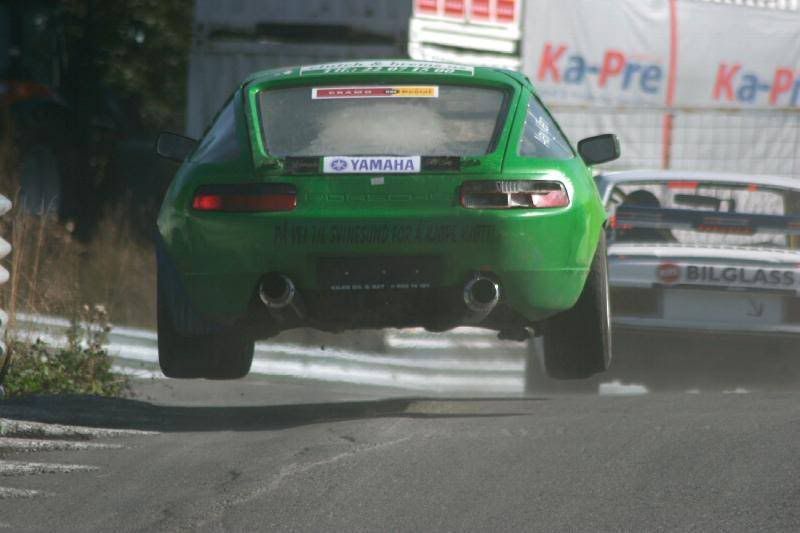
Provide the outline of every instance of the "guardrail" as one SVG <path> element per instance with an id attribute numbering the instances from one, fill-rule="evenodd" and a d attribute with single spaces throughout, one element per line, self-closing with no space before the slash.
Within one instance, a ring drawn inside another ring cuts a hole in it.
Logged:
<path id="1" fill-rule="evenodd" d="M 0 398 L 4 397 L 4 390 L 2 385 L 10 363 L 10 359 L 5 342 L 5 333 L 8 322 L 8 314 L 4 311 L 0 309 L 0 362 Z M 12 209 L 12 202 L 4 196 L 0 195 L 0 217 L 6 214 Z M 5 258 L 11 251 L 11 243 L 0 237 L 0 259 Z M 9 279 L 10 275 L 7 269 L 0 265 L 0 284 L 6 283 Z"/>
<path id="2" fill-rule="evenodd" d="M 522 394 L 524 386 L 523 372 L 526 347 L 524 343 L 498 340 L 494 332 L 477 328 L 460 328 L 444 333 L 430 333 L 418 328 L 385 331 L 385 351 L 371 352 L 297 344 L 275 340 L 257 343 L 251 374 L 256 375 L 393 388 L 399 393 L 420 392 L 471 394 Z M 107 350 L 114 359 L 112 371 L 138 378 L 153 379 L 164 378 L 157 366 L 157 334 L 151 330 L 126 327 L 113 327 L 109 333 Z M 69 321 L 60 317 L 15 313 L 15 335 L 30 340 L 37 338 L 53 346 L 65 345 Z M 640 385 L 624 385 L 616 381 L 600 384 L 598 392 L 604 395 L 636 395 L 646 393 L 647 389 Z"/>
<path id="3" fill-rule="evenodd" d="M 508 341 L 497 341 L 495 333 L 477 328 L 460 328 L 446 333 L 435 334 L 416 328 L 405 330 L 386 330 L 385 335 L 386 351 L 376 352 L 298 344 L 278 339 L 257 343 L 251 374 L 398 388 L 404 390 L 437 391 L 441 392 L 474 390 L 489 393 L 515 393 L 522 392 L 525 344 Z M 109 332 L 107 350 L 114 359 L 113 371 L 140 378 L 163 378 L 157 366 L 157 335 L 152 330 L 115 326 Z M 39 339 L 53 346 L 65 345 L 69 321 L 61 317 L 15 313 L 15 334 L 24 339 Z"/>

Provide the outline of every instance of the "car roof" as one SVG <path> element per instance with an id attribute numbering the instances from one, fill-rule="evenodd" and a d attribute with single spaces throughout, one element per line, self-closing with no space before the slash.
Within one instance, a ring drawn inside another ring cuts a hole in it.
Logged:
<path id="1" fill-rule="evenodd" d="M 373 74 L 382 76 L 400 75 L 407 77 L 446 76 L 461 79 L 474 79 L 499 81 L 507 83 L 513 80 L 524 84 L 524 79 L 512 72 L 505 69 L 429 61 L 401 60 L 369 60 L 337 62 L 309 65 L 286 67 L 255 72 L 248 77 L 244 83 L 257 83 L 280 79 L 306 79 L 312 76 L 316 77 L 357 75 L 362 76 Z"/>
<path id="2" fill-rule="evenodd" d="M 732 173 L 680 170 L 644 170 L 635 170 L 611 172 L 598 174 L 597 178 L 609 185 L 623 184 L 627 182 L 652 181 L 671 181 L 676 180 L 699 181 L 722 184 L 729 183 L 744 183 L 774 187 L 800 191 L 800 179 L 785 176 L 738 173 Z"/>

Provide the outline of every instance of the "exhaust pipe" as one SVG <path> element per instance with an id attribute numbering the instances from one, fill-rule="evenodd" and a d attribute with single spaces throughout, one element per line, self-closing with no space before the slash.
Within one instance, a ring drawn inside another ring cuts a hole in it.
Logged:
<path id="1" fill-rule="evenodd" d="M 464 301 L 467 307 L 472 313 L 470 319 L 475 322 L 483 320 L 495 307 L 499 301 L 500 297 L 500 288 L 498 283 L 486 277 L 478 275 L 465 284 L 463 294 Z"/>
<path id="2" fill-rule="evenodd" d="M 271 273 L 263 277 L 259 286 L 259 296 L 261 300 L 268 308 L 278 310 L 290 305 L 296 294 L 296 289 L 292 281 L 287 277 L 281 274 Z"/>
<path id="3" fill-rule="evenodd" d="M 300 300 L 300 296 L 293 282 L 286 276 L 276 273 L 269 273 L 263 277 L 259 285 L 258 290 L 259 297 L 263 304 L 272 312 L 280 311 L 290 306 L 300 318 L 304 318 L 303 306 Z"/>

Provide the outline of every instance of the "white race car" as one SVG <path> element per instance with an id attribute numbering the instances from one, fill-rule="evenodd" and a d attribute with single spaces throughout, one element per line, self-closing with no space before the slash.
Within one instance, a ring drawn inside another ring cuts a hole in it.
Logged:
<path id="1" fill-rule="evenodd" d="M 778 177 L 675 171 L 629 171 L 603 174 L 596 179 L 609 213 L 608 253 L 613 323 L 616 330 L 626 329 L 780 336 L 800 335 L 800 180 Z"/>

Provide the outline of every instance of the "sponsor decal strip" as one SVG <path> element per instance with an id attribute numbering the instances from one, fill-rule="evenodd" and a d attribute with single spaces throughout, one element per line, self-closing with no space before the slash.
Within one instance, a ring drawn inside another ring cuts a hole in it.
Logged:
<path id="1" fill-rule="evenodd" d="M 420 222 L 408 223 L 370 223 L 334 224 L 293 223 L 284 222 L 274 226 L 273 237 L 273 245 L 306 245 L 310 244 L 343 245 L 369 244 L 374 245 L 395 245 L 416 243 L 439 244 L 447 243 L 466 244 L 481 244 L 497 242 L 498 236 L 495 226 L 485 224 L 441 224 Z"/>
<path id="2" fill-rule="evenodd" d="M 421 156 L 385 156 L 367 157 L 345 156 L 325 156 L 323 160 L 323 172 L 331 174 L 389 173 L 419 173 L 421 168 Z"/>
<path id="3" fill-rule="evenodd" d="M 321 64 L 301 67 L 300 75 L 324 74 L 367 73 L 373 72 L 380 73 L 391 72 L 414 73 L 451 74 L 474 75 L 474 67 L 466 65 L 459 65 L 447 63 L 433 62 L 406 61 L 402 60 L 394 61 L 361 61 Z"/>
<path id="4" fill-rule="evenodd" d="M 327 99 L 350 99 L 373 98 L 438 98 L 439 94 L 439 86 L 362 86 L 360 87 L 342 87 L 312 88 L 312 99 L 316 100 Z"/>
<path id="5" fill-rule="evenodd" d="M 778 269 L 693 264 L 681 265 L 673 263 L 662 263 L 656 267 L 656 276 L 660 282 L 668 284 L 680 283 L 701 284 L 720 284 L 734 286 L 756 286 L 780 288 L 795 288 L 798 280 L 796 270 Z"/>

